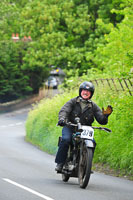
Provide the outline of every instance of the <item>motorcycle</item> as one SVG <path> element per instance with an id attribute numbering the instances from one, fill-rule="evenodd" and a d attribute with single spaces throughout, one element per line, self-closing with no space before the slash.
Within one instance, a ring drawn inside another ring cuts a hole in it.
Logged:
<path id="1" fill-rule="evenodd" d="M 70 177 L 74 177 L 78 178 L 80 188 L 86 188 L 89 182 L 90 176 L 92 172 L 91 170 L 92 166 L 92 163 L 94 152 L 96 145 L 94 138 L 94 129 L 98 129 L 103 130 L 107 132 L 111 132 L 111 130 L 107 128 L 103 127 L 99 127 L 87 126 L 81 124 L 79 118 L 75 118 L 76 124 L 69 122 L 65 125 L 76 127 L 76 131 L 72 136 L 72 142 L 69 146 L 69 148 L 67 158 L 65 163 L 61 172 L 56 172 L 62 174 L 62 179 L 65 183 L 66 182 L 68 181 Z M 58 146 L 62 138 L 60 137 L 59 136 Z"/>

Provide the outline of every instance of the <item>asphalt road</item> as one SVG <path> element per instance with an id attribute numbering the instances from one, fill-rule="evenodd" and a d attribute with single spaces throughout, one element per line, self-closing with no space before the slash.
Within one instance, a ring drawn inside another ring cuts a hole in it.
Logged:
<path id="1" fill-rule="evenodd" d="M 87 200 L 91 199 L 96 200 L 133 200 L 133 182 L 120 178 L 109 176 L 99 173 L 94 172 L 91 176 L 90 182 L 87 188 L 83 189 L 79 188 L 78 181 L 76 178 L 72 178 L 66 183 L 62 182 L 61 175 L 57 175 L 54 170 L 55 166 L 54 160 L 54 156 L 48 154 L 43 152 L 36 147 L 26 142 L 25 141 L 25 123 L 27 116 L 27 110 L 22 109 L 22 110 L 10 113 L 0 115 L 0 200 L 39 200 L 43 199 L 48 200 Z"/>

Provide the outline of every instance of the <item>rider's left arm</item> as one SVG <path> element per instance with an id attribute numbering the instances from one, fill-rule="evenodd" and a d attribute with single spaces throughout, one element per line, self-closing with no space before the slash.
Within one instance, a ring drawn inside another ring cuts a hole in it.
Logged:
<path id="1" fill-rule="evenodd" d="M 104 114 L 103 113 L 103 112 L 98 105 L 96 105 L 93 101 L 93 112 L 94 116 L 98 123 L 102 124 L 103 125 L 107 124 L 108 122 L 108 116 Z"/>

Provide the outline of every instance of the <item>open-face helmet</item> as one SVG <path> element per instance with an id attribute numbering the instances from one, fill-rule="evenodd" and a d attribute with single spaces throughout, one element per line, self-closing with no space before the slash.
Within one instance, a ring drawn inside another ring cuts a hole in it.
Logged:
<path id="1" fill-rule="evenodd" d="M 86 90 L 90 91 L 91 93 L 90 99 L 92 96 L 93 96 L 95 88 L 93 84 L 90 82 L 84 81 L 86 82 L 81 83 L 80 87 L 79 88 L 79 95 L 81 98 L 81 93 L 83 89 Z"/>

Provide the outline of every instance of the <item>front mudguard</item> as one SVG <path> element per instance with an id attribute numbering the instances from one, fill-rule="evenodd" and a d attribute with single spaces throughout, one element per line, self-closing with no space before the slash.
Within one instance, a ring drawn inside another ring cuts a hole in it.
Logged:
<path id="1" fill-rule="evenodd" d="M 93 140 L 85 140 L 85 143 L 87 147 L 94 148 L 95 150 L 96 144 L 97 143 Z"/>

